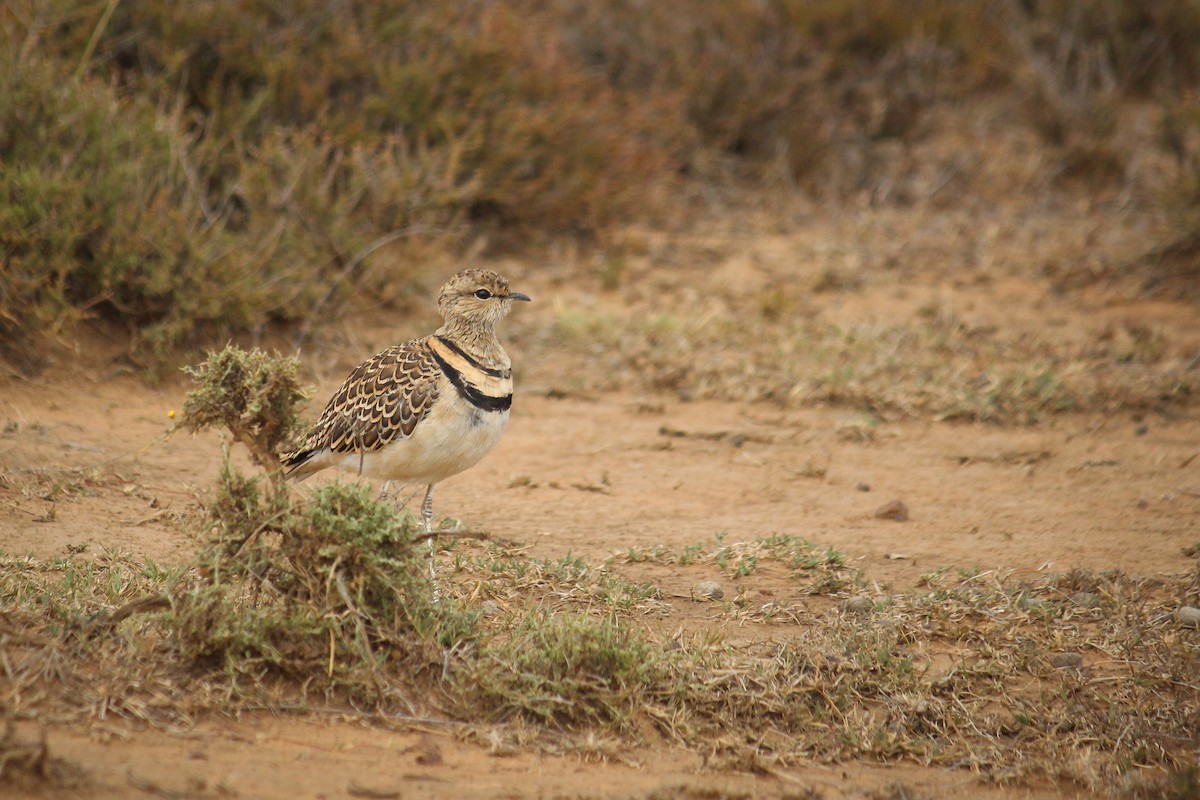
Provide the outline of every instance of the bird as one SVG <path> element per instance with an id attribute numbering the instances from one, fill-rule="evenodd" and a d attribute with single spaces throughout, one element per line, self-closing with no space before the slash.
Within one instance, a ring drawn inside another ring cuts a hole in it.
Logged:
<path id="1" fill-rule="evenodd" d="M 300 481 L 331 466 L 355 471 L 362 476 L 383 481 L 383 496 L 393 482 L 427 487 L 421 511 L 425 533 L 432 534 L 434 485 L 475 465 L 497 445 L 509 419 L 513 391 L 512 362 L 497 337 L 497 326 L 510 311 L 514 301 L 531 301 L 527 294 L 510 290 L 508 278 L 489 270 L 468 268 L 452 276 L 440 289 L 436 304 L 444 323 L 433 334 L 390 347 L 358 365 L 328 402 L 314 427 L 295 450 L 281 457 L 285 478 Z"/>

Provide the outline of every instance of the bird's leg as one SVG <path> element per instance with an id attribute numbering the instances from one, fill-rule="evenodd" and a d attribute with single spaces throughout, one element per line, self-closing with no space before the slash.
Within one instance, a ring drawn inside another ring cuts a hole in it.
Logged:
<path id="1" fill-rule="evenodd" d="M 391 494 L 394 481 L 388 480 L 383 483 L 377 500 L 382 501 L 394 499 L 395 495 Z"/>
<path id="2" fill-rule="evenodd" d="M 430 484 L 427 489 L 422 507 L 422 513 L 424 524 L 425 533 L 432 533 L 433 501 L 434 485 Z"/>
<path id="3" fill-rule="evenodd" d="M 433 592 L 433 602 L 438 602 L 440 598 L 440 592 L 438 588 L 434 537 L 428 538 L 428 558 L 429 574 Z M 434 485 L 430 484 L 427 489 L 422 508 L 422 514 L 426 534 L 432 533 L 433 499 Z"/>

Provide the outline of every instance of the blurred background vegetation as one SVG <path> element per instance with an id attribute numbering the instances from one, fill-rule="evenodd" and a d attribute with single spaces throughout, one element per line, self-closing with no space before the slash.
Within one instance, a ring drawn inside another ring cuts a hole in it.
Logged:
<path id="1" fill-rule="evenodd" d="M 8 0 L 0 12 L 0 341 L 8 356 L 33 365 L 41 341 L 68 334 L 80 318 L 105 318 L 127 326 L 136 363 L 161 364 L 198 333 L 226 335 L 342 314 L 353 290 L 400 297 L 430 254 L 453 252 L 480 241 L 498 251 L 554 236 L 601 244 L 614 225 L 677 218 L 704 192 L 779 190 L 826 201 L 871 190 L 891 142 L 912 142 L 945 123 L 936 110 L 1007 95 L 1050 154 L 1051 178 L 1092 187 L 1120 181 L 1133 155 L 1122 142 L 1121 123 L 1129 109 L 1153 111 L 1156 149 L 1176 162 L 1176 180 L 1157 199 L 1177 222 L 1165 240 L 1146 243 L 1163 267 L 1199 275 L 1200 231 L 1200 4 L 1192 0 L 645 0 L 440 0 L 191 0 Z"/>

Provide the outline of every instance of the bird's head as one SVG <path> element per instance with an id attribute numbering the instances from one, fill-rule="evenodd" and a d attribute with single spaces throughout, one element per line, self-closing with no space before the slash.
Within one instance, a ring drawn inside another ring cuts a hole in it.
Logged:
<path id="1" fill-rule="evenodd" d="M 510 311 L 513 301 L 530 301 L 529 297 L 523 293 L 510 291 L 508 279 L 490 270 L 468 269 L 456 274 L 441 288 L 438 299 L 438 307 L 447 327 L 493 330 L 503 317 Z"/>

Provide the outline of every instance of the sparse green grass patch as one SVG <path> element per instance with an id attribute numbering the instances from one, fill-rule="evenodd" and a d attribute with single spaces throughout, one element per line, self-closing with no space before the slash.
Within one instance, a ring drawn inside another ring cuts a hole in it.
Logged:
<path id="1" fill-rule="evenodd" d="M 662 647 L 647 640 L 631 623 L 609 615 L 597 618 L 578 612 L 550 612 L 539 609 L 513 625 L 494 630 L 483 638 L 471 664 L 457 675 L 459 690 L 483 709 L 486 717 L 501 720 L 517 717 L 547 725 L 577 728 L 590 725 L 611 726 L 621 731 L 632 732 L 637 715 L 645 709 L 649 696 L 669 684 L 671 673 Z"/>
<path id="2" fill-rule="evenodd" d="M 681 393 L 689 397 L 782 403 L 824 402 L 903 415 L 1024 424 L 1066 411 L 1148 410 L 1193 403 L 1200 394 L 1200 367 L 1191 353 L 1170 351 L 1161 340 L 1106 336 L 1083 348 L 1031 333 L 976 330 L 952 314 L 941 312 L 902 323 L 862 322 L 845 328 L 792 316 L 747 322 L 745 315 L 732 310 L 689 317 L 615 319 L 611 313 L 564 310 L 552 328 L 557 341 L 581 355 L 601 360 L 606 368 L 589 372 L 601 376 L 593 389 L 628 387 Z"/>
<path id="3" fill-rule="evenodd" d="M 652 584 L 631 582 L 607 565 L 596 566 L 570 556 L 554 561 L 529 558 L 490 542 L 485 546 L 466 541 L 452 544 L 453 566 L 458 587 L 470 587 L 470 595 L 459 595 L 462 602 L 476 603 L 490 599 L 519 617 L 534 608 L 548 609 L 567 608 L 592 610 L 602 615 L 617 613 L 654 614 L 664 607 L 660 591 Z"/>
<path id="4" fill-rule="evenodd" d="M 1100 793 L 1186 767 L 1197 755 L 1193 724 L 1200 711 L 1200 638 L 1174 620 L 1173 608 L 1200 599 L 1200 574 L 1141 579 L 1115 573 L 1075 572 L 1027 583 L 992 572 L 934 571 L 917 592 L 878 596 L 868 611 L 849 613 L 836 606 L 796 606 L 784 617 L 704 604 L 707 629 L 682 636 L 654 622 L 662 608 L 599 602 L 585 587 L 606 569 L 578 562 L 531 562 L 481 546 L 479 558 L 458 557 L 459 569 L 442 573 L 450 598 L 431 608 L 419 583 L 425 572 L 403 540 L 408 525 L 348 487 L 332 486 L 308 510 L 294 509 L 286 528 L 294 544 L 246 541 L 237 552 L 210 549 L 198 567 L 166 569 L 115 555 L 90 564 L 5 557 L 0 563 L 1 618 L 13 679 L 9 697 L 17 711 L 52 707 L 70 719 L 96 712 L 153 722 L 191 714 L 312 704 L 315 695 L 385 714 L 412 713 L 413 682 L 425 686 L 422 713 L 451 713 L 470 725 L 507 724 L 562 735 L 636 737 L 642 722 L 722 763 L 784 766 L 801 760 L 894 759 L 970 768 L 1007 783 L 1052 776 Z M 782 536 L 754 544 L 760 556 L 807 561 L 815 549 Z M 107 624 L 116 609 L 144 592 L 174 596 L 172 603 Z M 771 637 L 732 645 L 719 633 L 724 625 L 771 625 Z M 519 588 L 528 610 L 497 614 L 481 608 L 485 598 L 510 604 Z M 91 678 L 100 667 L 109 678 L 102 686 Z M 751 549 L 728 542 L 727 554 Z M 521 581 L 536 574 L 536 588 Z"/>
<path id="5" fill-rule="evenodd" d="M 712 543 L 699 543 L 672 550 L 658 546 L 650 548 L 631 548 L 613 557 L 609 563 L 651 563 L 669 565 L 716 565 L 723 574 L 735 579 L 752 577 L 761 565 L 770 562 L 779 564 L 795 578 L 802 591 L 813 594 L 836 594 L 856 586 L 861 579 L 861 573 L 848 567 L 844 555 L 829 547 L 823 548 L 800 537 L 789 534 L 777 534 L 751 541 L 725 542 L 725 534 L 718 534 Z"/>

